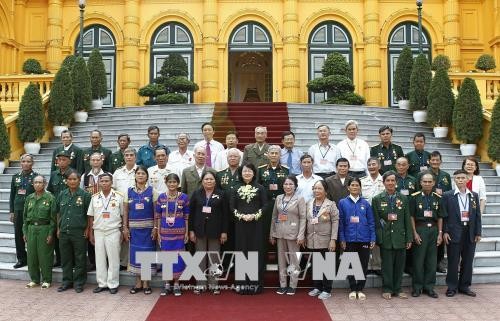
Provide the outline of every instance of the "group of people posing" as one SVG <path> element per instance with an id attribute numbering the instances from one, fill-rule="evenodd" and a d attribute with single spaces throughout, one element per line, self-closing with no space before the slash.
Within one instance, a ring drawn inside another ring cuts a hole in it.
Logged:
<path id="1" fill-rule="evenodd" d="M 61 135 L 62 145 L 54 151 L 50 180 L 33 171 L 33 156 L 26 154 L 21 157 L 22 171 L 12 177 L 10 204 L 11 219 L 15 226 L 17 268 L 27 265 L 31 280 L 26 287 L 51 287 L 53 266 L 62 266 L 63 278 L 59 293 L 74 288 L 77 293 L 83 291 L 88 271 L 95 269 L 98 286 L 93 291 L 97 293 L 107 290 L 114 295 L 118 290 L 120 269 L 127 269 L 137 277 L 129 293 L 152 294 L 149 282 L 141 279 L 137 253 L 144 251 L 225 251 L 258 252 L 258 280 L 235 280 L 235 291 L 240 294 L 259 294 L 263 288 L 263 276 L 270 251 L 276 246 L 280 282 L 277 294 L 295 295 L 302 264 L 294 252 L 337 252 L 357 252 L 364 274 L 375 273 L 383 277 L 382 295 L 385 299 L 409 297 L 400 289 L 404 270 L 412 274 L 412 296 L 417 297 L 424 293 L 433 298 L 439 297 L 434 290 L 436 271 L 447 272 L 447 297 L 459 292 L 475 297 L 470 287 L 475 246 L 481 237 L 481 216 L 486 204 L 485 186 L 476 158 L 467 157 L 452 177 L 441 169 L 442 157 L 439 151 L 425 151 L 425 135 L 417 132 L 413 139 L 415 150 L 405 154 L 400 146 L 392 143 L 393 129 L 387 126 L 379 128 L 380 143 L 370 148 L 358 135 L 358 123 L 352 119 L 345 124 L 346 138 L 336 145 L 330 142 L 330 128 L 326 125 L 317 126 L 318 141 L 305 153 L 295 147 L 295 134 L 289 131 L 282 134 L 282 146 L 266 144 L 267 128 L 258 126 L 255 130 L 255 142 L 239 151 L 237 133 L 231 132 L 226 134 L 226 147 L 213 139 L 214 129 L 211 123 L 204 123 L 201 128 L 204 139 L 196 143 L 192 151 L 188 149 L 190 139 L 187 133 L 177 134 L 177 149 L 173 151 L 159 142 L 160 130 L 155 125 L 148 128 L 148 143 L 137 151 L 129 146 L 130 138 L 126 133 L 118 136 L 118 150 L 114 153 L 101 146 L 102 134 L 97 129 L 90 133 L 91 148 L 81 149 L 72 143 L 72 132 L 64 131 Z M 173 266 L 173 280 L 165 282 L 160 295 L 182 295 L 179 279 L 186 266 L 181 256 Z M 324 300 L 331 296 L 332 279 L 313 280 L 313 288 L 307 295 Z M 199 294 L 207 290 L 216 295 L 221 293 L 216 277 L 210 272 L 207 277 L 196 281 L 194 293 Z M 367 299 L 363 291 L 366 282 L 350 276 L 348 280 L 350 288 L 349 299 Z M 218 256 L 200 262 L 200 269 L 207 272 Z M 447 266 L 443 263 L 445 244 L 447 251 Z M 159 266 L 148 267 L 156 272 Z"/>

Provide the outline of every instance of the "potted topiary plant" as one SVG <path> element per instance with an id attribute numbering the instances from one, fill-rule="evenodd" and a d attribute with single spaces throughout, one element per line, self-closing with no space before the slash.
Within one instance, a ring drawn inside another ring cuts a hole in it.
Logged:
<path id="1" fill-rule="evenodd" d="M 443 68 L 447 71 L 450 69 L 451 65 L 451 63 L 448 57 L 448 56 L 440 54 L 435 57 L 432 63 L 431 68 L 433 71 L 437 71 L 439 69 Z"/>
<path id="2" fill-rule="evenodd" d="M 453 125 L 458 140 L 462 142 L 460 148 L 462 155 L 475 155 L 476 149 L 477 148 L 476 143 L 482 138 L 482 125 L 483 115 L 480 94 L 474 80 L 468 77 L 466 77 L 463 81 L 460 88 L 453 112 Z"/>
<path id="3" fill-rule="evenodd" d="M 41 66 L 39 61 L 35 59 L 31 58 L 29 59 L 27 59 L 23 64 L 22 69 L 25 74 L 42 74 L 43 72 L 43 70 Z"/>
<path id="4" fill-rule="evenodd" d="M 74 63 L 75 62 L 77 57 L 74 55 L 70 55 L 66 56 L 61 65 L 61 67 L 65 67 L 69 69 L 68 70 L 72 71 Z"/>
<path id="5" fill-rule="evenodd" d="M 103 104 L 102 100 L 107 94 L 107 83 L 105 67 L 103 62 L 102 57 L 98 49 L 93 49 L 89 57 L 88 63 L 87 67 L 89 72 L 91 84 L 92 100 L 92 109 L 101 109 Z"/>
<path id="6" fill-rule="evenodd" d="M 52 123 L 54 135 L 56 137 L 60 137 L 62 131 L 68 129 L 74 114 L 73 91 L 73 87 L 71 81 L 70 71 L 65 67 L 61 67 L 56 74 L 50 93 L 50 99 L 48 109 L 48 120 Z"/>
<path id="7" fill-rule="evenodd" d="M 44 112 L 42 106 L 42 99 L 38 86 L 32 83 L 31 82 L 26 88 L 22 97 L 19 109 L 19 115 L 16 124 L 18 131 L 18 137 L 24 144 L 24 149 L 26 153 L 34 154 L 38 154 L 40 150 L 40 143 L 36 141 L 43 137 L 44 133 Z"/>
<path id="8" fill-rule="evenodd" d="M 76 122 L 86 122 L 88 118 L 88 112 L 90 109 L 92 102 L 91 82 L 87 66 L 83 57 L 77 57 L 73 65 L 73 68 L 71 73 L 72 83 L 72 87 L 79 89 L 74 91 L 74 109 L 75 111 L 74 118 Z"/>
<path id="9" fill-rule="evenodd" d="M 427 58 L 424 54 L 421 54 L 416 57 L 412 70 L 410 80 L 410 105 L 413 111 L 413 117 L 415 122 L 420 123 L 426 121 L 427 114 L 426 110 L 428 103 L 427 98 L 432 76 L 430 64 Z"/>
<path id="10" fill-rule="evenodd" d="M 453 109 L 455 102 L 454 96 L 451 87 L 451 82 L 448 76 L 446 69 L 440 66 L 437 70 L 431 82 L 428 98 L 427 117 L 427 123 L 433 127 L 435 137 L 440 138 L 447 137 L 448 131 L 448 127 L 452 121 Z"/>
<path id="11" fill-rule="evenodd" d="M 478 59 L 475 65 L 475 68 L 481 70 L 485 72 L 492 70 L 496 68 L 496 65 L 495 60 L 493 56 L 488 54 L 482 54 Z"/>
<path id="12" fill-rule="evenodd" d="M 138 92 L 139 96 L 144 97 L 149 97 L 149 100 L 144 103 L 147 105 L 149 105 L 157 103 L 156 98 L 157 96 L 165 94 L 166 92 L 165 86 L 156 83 L 152 83 L 140 88 Z"/>
<path id="13" fill-rule="evenodd" d="M 488 155 L 491 159 L 491 160 L 496 162 L 496 168 L 497 176 L 500 176 L 500 97 L 497 99 L 493 108 L 490 127 L 488 141 Z"/>
<path id="14" fill-rule="evenodd" d="M 8 135 L 7 129 L 5 124 L 3 116 L 2 110 L 0 107 L 0 174 L 2 174 L 7 164 L 4 162 L 8 161 L 8 159 L 10 156 L 11 150 L 10 141 Z"/>
<path id="15" fill-rule="evenodd" d="M 399 109 L 410 109 L 409 93 L 410 87 L 410 81 L 411 73 L 413 66 L 413 58 L 412 53 L 410 47 L 405 46 L 402 51 L 398 58 L 395 71 L 394 78 L 394 93 L 398 102 Z"/>

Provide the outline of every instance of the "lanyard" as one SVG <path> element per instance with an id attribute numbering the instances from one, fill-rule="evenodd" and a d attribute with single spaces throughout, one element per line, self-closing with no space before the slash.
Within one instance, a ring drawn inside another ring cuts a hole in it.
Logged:
<path id="1" fill-rule="evenodd" d="M 398 175 L 398 179 L 402 182 L 402 184 L 401 188 L 406 189 L 406 179 L 408 176 L 405 178 L 402 177 Z"/>
<path id="2" fill-rule="evenodd" d="M 346 140 L 347 145 L 353 156 L 355 155 L 355 153 L 357 146 L 357 139 L 355 139 L 354 149 L 350 147 L 352 146 L 349 144 L 349 140 Z"/>
<path id="3" fill-rule="evenodd" d="M 177 193 L 177 197 L 174 201 L 174 212 L 172 216 L 175 217 L 177 212 L 177 202 L 179 198 L 178 194 Z M 166 213 L 167 211 L 167 216 L 171 216 L 168 214 L 171 214 L 169 210 L 169 206 L 171 202 L 170 202 L 167 197 L 167 206 Z"/>
<path id="4" fill-rule="evenodd" d="M 424 206 L 425 210 L 430 210 L 430 206 L 431 204 L 430 200 L 430 196 L 424 194 L 423 198 L 424 202 Z"/>
<path id="5" fill-rule="evenodd" d="M 388 201 L 390 209 L 391 213 L 392 212 L 394 211 L 395 201 L 395 194 L 391 195 L 388 196 Z"/>
<path id="6" fill-rule="evenodd" d="M 321 155 L 324 160 L 329 151 L 331 147 L 330 146 L 329 144 L 328 147 L 329 148 L 327 148 L 325 153 L 323 154 L 321 151 L 321 146 L 323 145 L 319 144 L 318 143 L 319 147 L 320 148 L 318 148 Z"/>
<path id="7" fill-rule="evenodd" d="M 322 204 L 320 205 L 314 205 L 313 203 L 313 216 L 314 218 L 318 216 L 320 208 L 321 208 Z"/>
<path id="8" fill-rule="evenodd" d="M 108 200 L 105 206 L 104 205 L 104 210 L 107 211 L 108 207 L 112 197 L 111 194 L 111 192 L 108 199 Z M 106 197 L 103 199 L 106 200 Z"/>
<path id="9" fill-rule="evenodd" d="M 212 193 L 208 194 L 208 195 L 206 194 L 205 202 L 204 206 L 208 207 L 209 202 L 212 195 Z"/>
<path id="10" fill-rule="evenodd" d="M 460 202 L 461 208 L 462 206 L 461 211 L 467 211 L 468 209 L 468 198 L 466 193 L 465 196 L 465 200 L 462 198 L 461 193 L 458 193 L 458 197 Z"/>
<path id="11" fill-rule="evenodd" d="M 285 200 L 285 196 L 284 194 L 281 202 L 281 206 L 282 212 L 286 214 L 287 212 L 287 208 L 293 198 L 295 193 L 294 193 L 286 203 Z"/>

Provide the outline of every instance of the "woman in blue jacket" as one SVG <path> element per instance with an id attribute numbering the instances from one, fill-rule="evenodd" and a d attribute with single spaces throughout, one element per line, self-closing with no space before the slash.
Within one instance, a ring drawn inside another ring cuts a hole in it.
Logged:
<path id="1" fill-rule="evenodd" d="M 339 238 L 342 249 L 346 252 L 357 252 L 362 266 L 363 272 L 366 278 L 367 269 L 370 255 L 370 250 L 374 247 L 376 238 L 375 229 L 375 224 L 373 212 L 368 200 L 360 196 L 361 188 L 361 182 L 359 178 L 351 178 L 348 184 L 348 188 L 350 195 L 339 201 Z M 354 276 L 349 276 L 348 279 L 351 291 L 349 295 L 349 299 L 354 300 L 354 299 L 365 300 L 366 296 L 362 291 L 365 285 L 366 280 L 355 280 Z"/>

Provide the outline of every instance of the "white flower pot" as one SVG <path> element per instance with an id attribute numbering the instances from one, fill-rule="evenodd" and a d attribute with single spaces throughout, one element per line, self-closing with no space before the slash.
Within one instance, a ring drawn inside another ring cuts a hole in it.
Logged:
<path id="1" fill-rule="evenodd" d="M 87 121 L 88 117 L 88 113 L 85 111 L 76 111 L 74 115 L 75 122 L 82 123 L 88 122 Z"/>
<path id="2" fill-rule="evenodd" d="M 0 173 L 1 175 L 4 171 L 6 166 L 5 161 L 1 160 L 3 161 L 0 161 Z"/>
<path id="3" fill-rule="evenodd" d="M 476 144 L 461 144 L 460 147 L 461 154 L 464 156 L 474 156 L 476 152 L 477 146 Z"/>
<path id="4" fill-rule="evenodd" d="M 93 110 L 102 109 L 103 105 L 103 104 L 102 100 L 98 99 L 99 100 L 92 100 L 92 105 L 91 109 Z"/>
<path id="5" fill-rule="evenodd" d="M 398 103 L 398 105 L 400 109 L 409 110 L 410 108 L 410 101 L 408 100 L 399 100 Z"/>
<path id="6" fill-rule="evenodd" d="M 437 138 L 446 138 L 448 134 L 448 127 L 435 127 L 433 128 L 434 136 Z"/>
<path id="7" fill-rule="evenodd" d="M 497 175 L 498 176 L 500 176 L 500 163 L 497 163 L 496 167 L 495 167 Z"/>
<path id="8" fill-rule="evenodd" d="M 32 142 L 25 142 L 24 145 L 24 149 L 26 153 L 33 154 L 39 154 L 41 146 L 40 147 L 40 143 Z"/>
<path id="9" fill-rule="evenodd" d="M 417 111 L 413 111 L 413 118 L 416 123 L 422 123 L 426 122 L 427 118 L 427 111 L 423 110 L 415 110 Z"/>
<path id="10" fill-rule="evenodd" d="M 63 131 L 68 129 L 68 126 L 62 125 L 60 126 L 53 126 L 53 129 L 54 137 L 60 137 L 62 132 L 63 132 Z"/>

